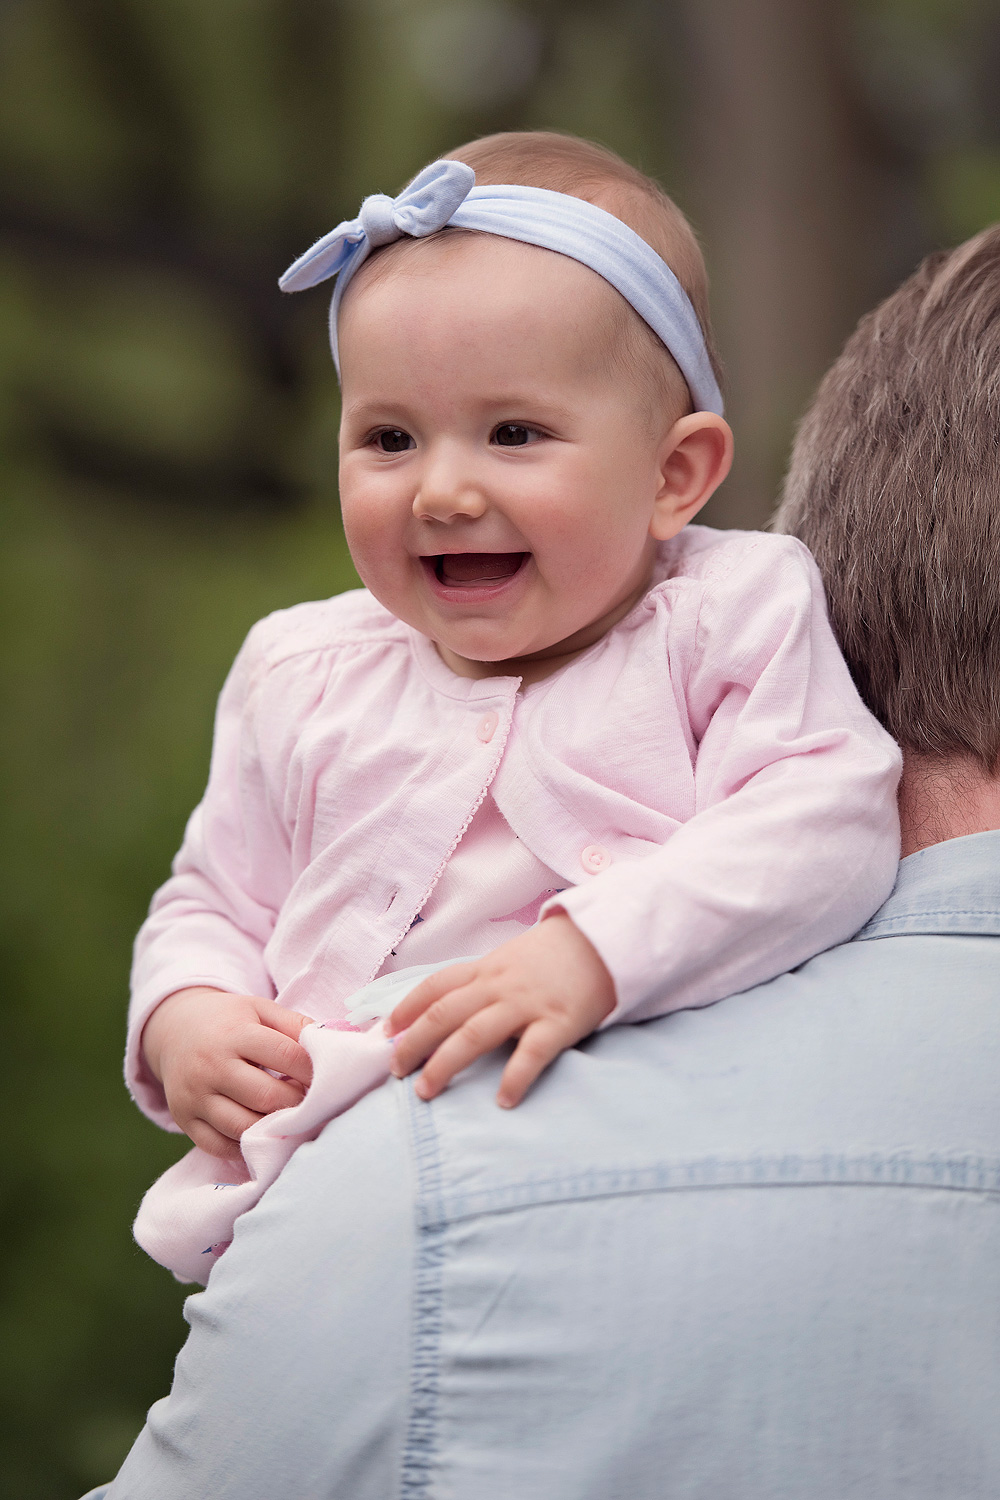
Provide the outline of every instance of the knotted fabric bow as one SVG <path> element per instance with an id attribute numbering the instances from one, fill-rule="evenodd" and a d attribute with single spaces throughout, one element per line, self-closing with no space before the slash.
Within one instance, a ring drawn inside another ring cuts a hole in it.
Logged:
<path id="1" fill-rule="evenodd" d="M 372 250 L 405 236 L 423 237 L 449 226 L 495 234 L 565 254 L 592 269 L 618 290 L 661 339 L 687 380 L 695 409 L 723 413 L 723 404 L 698 318 L 680 283 L 660 256 L 624 222 L 602 209 L 572 195 L 520 185 L 475 185 L 475 172 L 463 162 L 442 159 L 425 168 L 395 200 L 382 193 L 365 198 L 358 218 L 343 222 L 316 243 L 287 270 L 278 283 L 284 291 L 297 292 L 336 276 L 337 282 L 330 309 L 330 344 L 339 373 L 337 326 L 340 303 L 348 283 Z"/>

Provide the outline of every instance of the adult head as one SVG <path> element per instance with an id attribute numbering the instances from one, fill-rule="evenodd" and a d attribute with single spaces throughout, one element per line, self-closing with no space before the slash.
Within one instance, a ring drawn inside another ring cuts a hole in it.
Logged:
<path id="1" fill-rule="evenodd" d="M 999 824 L 997 780 L 1000 756 L 1000 226 L 991 227 L 951 252 L 932 254 L 894 294 L 864 318 L 823 381 L 797 435 L 776 527 L 799 536 L 814 553 L 824 578 L 834 627 L 857 685 L 870 709 L 904 748 L 905 767 L 901 804 L 905 855 L 949 836 Z"/>

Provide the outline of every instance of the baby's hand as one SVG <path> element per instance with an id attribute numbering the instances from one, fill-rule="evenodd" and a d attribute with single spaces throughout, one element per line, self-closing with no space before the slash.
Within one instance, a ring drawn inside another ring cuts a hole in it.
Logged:
<path id="1" fill-rule="evenodd" d="M 497 1098 L 502 1107 L 516 1106 L 542 1071 L 562 1051 L 589 1035 L 614 1007 L 615 993 L 611 976 L 591 943 L 565 914 L 558 913 L 477 960 L 438 971 L 419 984 L 393 1011 L 386 1024 L 390 1036 L 405 1030 L 395 1049 L 392 1072 L 401 1078 L 425 1063 L 414 1089 L 423 1100 L 437 1096 L 456 1073 L 512 1036 L 521 1038 L 503 1072 Z"/>
<path id="2" fill-rule="evenodd" d="M 260 997 L 236 995 L 208 988 L 181 989 L 163 1000 L 151 1014 L 142 1032 L 141 1049 L 149 1070 L 162 1083 L 172 1118 L 196 1145 L 213 1156 L 234 1159 L 240 1156 L 239 1139 L 245 1129 L 265 1114 L 299 1103 L 311 1078 L 311 1059 L 297 1039 L 308 1018 Z M 271 1077 L 266 1068 L 287 1076 L 290 1081 Z"/>

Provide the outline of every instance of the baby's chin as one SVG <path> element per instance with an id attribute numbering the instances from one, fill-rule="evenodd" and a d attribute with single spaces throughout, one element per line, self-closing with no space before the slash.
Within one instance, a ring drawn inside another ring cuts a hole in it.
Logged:
<path id="1" fill-rule="evenodd" d="M 436 633 L 431 636 L 439 655 L 459 675 L 477 678 L 492 676 L 519 676 L 531 680 L 539 680 L 553 672 L 592 643 L 590 639 L 579 640 L 581 635 L 579 631 L 568 637 L 557 636 L 550 640 L 534 638 L 499 640 L 473 644 L 448 633 Z"/>

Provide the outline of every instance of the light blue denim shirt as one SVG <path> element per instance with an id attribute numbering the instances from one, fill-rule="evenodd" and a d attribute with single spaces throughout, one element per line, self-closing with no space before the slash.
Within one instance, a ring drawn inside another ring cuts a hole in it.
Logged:
<path id="1" fill-rule="evenodd" d="M 606 1031 L 563 1056 L 519 1109 L 502 1113 L 493 1102 L 502 1058 L 484 1060 L 430 1106 L 417 1101 L 409 1084 L 387 1084 L 325 1130 L 242 1221 L 208 1288 L 186 1304 L 191 1328 L 170 1396 L 157 1405 L 108 1497 L 120 1500 L 620 1500 L 960 1500 L 1000 1495 L 1000 832 L 940 844 L 903 861 L 894 894 L 852 943 L 820 955 L 794 973 L 708 1009 Z"/>

